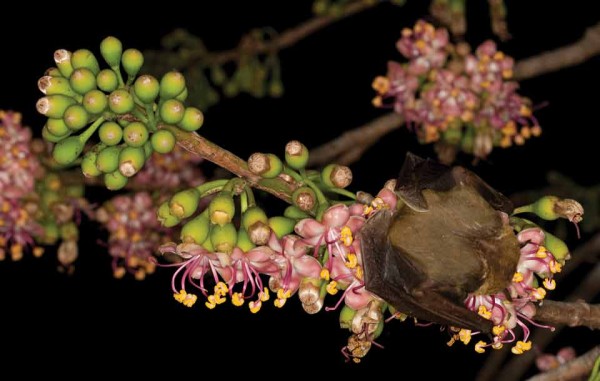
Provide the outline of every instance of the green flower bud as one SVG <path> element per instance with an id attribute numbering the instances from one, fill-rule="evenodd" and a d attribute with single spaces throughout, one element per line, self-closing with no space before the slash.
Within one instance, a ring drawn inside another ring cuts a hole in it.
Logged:
<path id="1" fill-rule="evenodd" d="M 566 244 L 559 238 L 555 236 L 548 232 L 544 231 L 545 236 L 544 241 L 544 245 L 547 249 L 547 250 L 551 252 L 557 261 L 564 263 L 565 260 L 570 258 L 570 253 L 568 248 Z"/>
<path id="2" fill-rule="evenodd" d="M 150 158 L 153 152 L 153 147 L 151 142 L 146 142 L 143 147 L 145 154 L 146 158 Z"/>
<path id="3" fill-rule="evenodd" d="M 446 129 L 443 133 L 443 139 L 447 142 L 452 145 L 457 145 L 461 142 L 462 136 L 462 124 L 460 120 L 455 118 L 456 122 L 451 123 L 450 127 Z"/>
<path id="4" fill-rule="evenodd" d="M 101 142 L 109 146 L 113 146 L 119 144 L 123 136 L 123 131 L 121 127 L 116 123 L 111 121 L 109 122 L 104 122 L 100 127 L 98 132 Z"/>
<path id="5" fill-rule="evenodd" d="M 94 54 L 90 50 L 84 49 L 80 49 L 72 53 L 71 59 L 71 63 L 74 69 L 78 69 L 82 68 L 89 69 L 96 76 L 100 71 L 100 67 L 98 62 Z"/>
<path id="6" fill-rule="evenodd" d="M 77 226 L 74 222 L 69 222 L 60 226 L 59 230 L 61 239 L 66 240 L 74 240 L 72 241 L 78 240 L 79 236 L 79 230 Z"/>
<path id="7" fill-rule="evenodd" d="M 115 171 L 110 173 L 106 173 L 104 176 L 104 182 L 107 189 L 114 191 L 124 188 L 128 182 L 128 178 L 124 176 L 118 171 Z"/>
<path id="8" fill-rule="evenodd" d="M 99 90 L 94 89 L 88 92 L 84 95 L 82 103 L 83 107 L 91 114 L 100 114 L 104 112 L 108 106 L 108 102 L 107 97 L 104 93 Z"/>
<path id="9" fill-rule="evenodd" d="M 211 223 L 220 225 L 221 226 L 231 222 L 235 214 L 235 206 L 233 198 L 230 192 L 222 191 L 212 199 L 208 207 L 208 213 Z"/>
<path id="10" fill-rule="evenodd" d="M 115 37 L 109 36 L 102 40 L 100 47 L 100 51 L 102 56 L 107 63 L 111 67 L 119 67 L 120 63 L 121 57 L 123 50 L 121 41 Z"/>
<path id="11" fill-rule="evenodd" d="M 99 176 L 102 172 L 98 169 L 96 163 L 97 157 L 97 153 L 93 150 L 88 152 L 84 155 L 82 160 L 81 165 L 82 172 L 85 177 L 90 178 Z"/>
<path id="12" fill-rule="evenodd" d="M 73 185 L 67 186 L 65 188 L 65 193 L 67 197 L 78 198 L 84 197 L 85 193 L 85 186 L 81 184 L 77 185 Z"/>
<path id="13" fill-rule="evenodd" d="M 293 232 L 296 222 L 295 220 L 286 217 L 280 216 L 276 216 L 269 218 L 268 224 L 271 229 L 276 235 L 280 240 L 284 236 Z"/>
<path id="14" fill-rule="evenodd" d="M 44 190 L 41 194 L 41 204 L 44 208 L 49 209 L 56 203 L 60 201 L 61 197 L 59 193 L 55 191 L 48 190 Z"/>
<path id="15" fill-rule="evenodd" d="M 580 203 L 572 199 L 562 199 L 555 196 L 544 196 L 538 200 L 533 204 L 517 208 L 513 213 L 531 212 L 546 220 L 555 220 L 559 218 L 565 218 L 572 222 L 577 223 L 583 219 L 584 210 Z"/>
<path id="16" fill-rule="evenodd" d="M 43 185 L 45 189 L 48 189 L 52 191 L 57 191 L 61 188 L 62 184 L 62 183 L 58 174 L 54 173 L 47 173 L 43 180 Z"/>
<path id="17" fill-rule="evenodd" d="M 294 205 L 289 205 L 284 211 L 284 216 L 291 219 L 298 220 L 311 217 L 309 214 L 303 211 Z"/>
<path id="18" fill-rule="evenodd" d="M 348 186 L 351 182 L 353 177 L 351 171 L 349 167 L 335 164 L 330 164 L 323 169 L 321 173 L 321 179 L 322 183 L 329 187 L 344 188 Z"/>
<path id="19" fill-rule="evenodd" d="M 46 123 L 46 127 L 48 130 L 52 135 L 66 137 L 69 133 L 70 135 L 71 130 L 68 128 L 63 119 L 58 119 L 48 118 L 47 122 Z"/>
<path id="20" fill-rule="evenodd" d="M 139 147 L 126 147 L 121 150 L 119 157 L 119 170 L 123 175 L 127 177 L 131 177 L 141 170 L 144 165 L 146 159 L 145 154 L 143 148 Z"/>
<path id="21" fill-rule="evenodd" d="M 182 242 L 190 242 L 198 244 L 201 244 L 208 238 L 210 230 L 210 223 L 207 214 L 203 213 L 186 223 L 182 228 L 180 237 Z"/>
<path id="22" fill-rule="evenodd" d="M 71 131 L 69 129 L 69 132 L 63 135 L 55 135 L 50 132 L 49 131 L 47 125 L 45 125 L 42 129 L 42 135 L 43 139 L 47 141 L 52 143 L 56 143 L 64 139 L 70 135 Z"/>
<path id="23" fill-rule="evenodd" d="M 92 90 L 96 89 L 96 75 L 90 70 L 86 68 L 80 68 L 74 70 L 69 79 L 69 83 L 72 89 L 79 94 L 83 95 Z"/>
<path id="24" fill-rule="evenodd" d="M 139 98 L 142 103 L 148 104 L 152 104 L 158 96 L 160 90 L 160 86 L 158 80 L 154 77 L 150 75 L 142 75 L 135 80 L 134 87 L 134 91 L 135 95 Z"/>
<path id="25" fill-rule="evenodd" d="M 174 125 L 180 122 L 183 118 L 185 110 L 185 106 L 179 101 L 174 99 L 169 99 L 161 103 L 159 110 L 160 118 L 167 124 Z"/>
<path id="26" fill-rule="evenodd" d="M 273 178 L 278 176 L 282 172 L 283 168 L 283 164 L 280 159 L 276 156 L 272 154 L 255 153 L 250 156 L 248 160 L 248 167 L 250 171 L 265 178 Z"/>
<path id="27" fill-rule="evenodd" d="M 126 143 L 130 146 L 135 147 L 141 147 L 148 141 L 149 135 L 148 130 L 145 124 L 141 122 L 132 122 L 124 128 L 123 133 L 123 138 Z"/>
<path id="28" fill-rule="evenodd" d="M 297 170 L 304 169 L 308 162 L 309 156 L 309 152 L 306 146 L 304 146 L 300 141 L 294 140 L 287 143 L 285 149 L 285 159 L 288 166 L 292 168 Z"/>
<path id="29" fill-rule="evenodd" d="M 230 254 L 233 250 L 236 245 L 237 241 L 237 231 L 235 227 L 231 222 L 222 226 L 218 225 L 212 226 L 210 234 L 210 239 L 213 246 L 216 252 Z"/>
<path id="30" fill-rule="evenodd" d="M 49 118 L 53 118 L 58 119 L 62 118 L 65 111 L 68 107 L 76 103 L 76 100 L 71 97 L 57 94 L 58 95 L 49 95 L 41 98 L 37 101 L 36 106 L 37 111 L 41 114 Z"/>
<path id="31" fill-rule="evenodd" d="M 239 93 L 239 86 L 236 80 L 229 80 L 225 85 L 223 88 L 223 92 L 226 97 L 231 98 L 236 97 Z"/>
<path id="32" fill-rule="evenodd" d="M 164 154 L 171 152 L 174 149 L 176 142 L 175 136 L 169 131 L 164 129 L 162 129 L 152 134 L 151 138 L 151 142 L 153 150 L 159 153 Z"/>
<path id="33" fill-rule="evenodd" d="M 63 119 L 67 127 L 73 131 L 77 131 L 84 127 L 88 124 L 89 119 L 89 115 L 85 108 L 79 104 L 75 104 L 68 107 L 65 111 L 63 115 Z"/>
<path id="34" fill-rule="evenodd" d="M 122 57 L 122 65 L 126 73 L 132 78 L 136 76 L 144 63 L 144 59 L 143 55 L 139 50 L 135 49 L 128 49 L 123 52 Z"/>
<path id="35" fill-rule="evenodd" d="M 45 76 L 56 77 L 64 78 L 63 76 L 60 72 L 57 67 L 49 67 L 44 73 Z"/>
<path id="36" fill-rule="evenodd" d="M 187 87 L 186 87 L 174 98 L 177 100 L 183 102 L 186 100 L 189 94 Z"/>
<path id="37" fill-rule="evenodd" d="M 104 148 L 98 152 L 96 159 L 96 165 L 98 170 L 104 173 L 111 173 L 117 171 L 119 164 L 119 157 L 121 148 L 117 146 L 110 146 Z"/>
<path id="38" fill-rule="evenodd" d="M 352 327 L 352 320 L 353 320 L 356 313 L 356 310 L 355 310 L 351 308 L 346 305 L 344 305 L 341 310 L 340 313 L 339 319 L 340 327 L 344 329 L 351 329 Z"/>
<path id="39" fill-rule="evenodd" d="M 240 248 L 243 252 L 247 252 L 255 248 L 256 246 L 252 241 L 248 233 L 244 228 L 240 228 L 238 231 L 237 240 L 236 246 Z"/>
<path id="40" fill-rule="evenodd" d="M 284 91 L 284 87 L 282 82 L 280 81 L 282 80 L 274 80 L 269 83 L 268 93 L 269 91 L 269 96 L 273 97 L 274 98 L 279 98 L 283 95 Z"/>
<path id="41" fill-rule="evenodd" d="M 175 71 L 171 71 L 163 75 L 160 82 L 160 96 L 162 100 L 170 99 L 174 98 L 182 92 L 186 88 L 185 81 L 185 77 L 179 72 Z"/>
<path id="42" fill-rule="evenodd" d="M 117 74 L 113 70 L 109 69 L 102 69 L 96 77 L 96 80 L 98 88 L 107 93 L 112 92 L 118 88 L 119 83 Z"/>
<path id="43" fill-rule="evenodd" d="M 210 76 L 211 80 L 215 85 L 222 86 L 225 82 L 227 79 L 227 75 L 223 68 L 221 66 L 217 65 L 213 65 L 210 69 Z"/>
<path id="44" fill-rule="evenodd" d="M 169 202 L 165 202 L 160 205 L 157 211 L 157 218 L 161 225 L 168 228 L 176 226 L 180 221 L 180 219 L 170 214 Z"/>
<path id="45" fill-rule="evenodd" d="M 48 245 L 54 245 L 58 241 L 59 235 L 59 229 L 57 224 L 53 221 L 47 221 L 41 224 L 43 230 L 43 235 L 39 239 L 35 239 L 41 244 Z"/>
<path id="46" fill-rule="evenodd" d="M 198 109 L 194 107 L 187 107 L 184 112 L 183 119 L 179 122 L 178 127 L 186 131 L 192 132 L 198 130 L 203 124 L 204 120 L 204 116 L 202 112 Z"/>
<path id="47" fill-rule="evenodd" d="M 48 75 L 41 77 L 38 81 L 38 87 L 41 92 L 45 95 L 53 95 L 58 94 L 72 97 L 76 97 L 77 95 L 70 86 L 69 82 L 70 81 L 63 77 L 53 77 Z"/>
<path id="48" fill-rule="evenodd" d="M 295 190 L 292 195 L 292 203 L 296 206 L 301 210 L 306 212 L 314 209 L 317 203 L 317 199 L 314 190 L 307 186 L 302 186 Z"/>
<path id="49" fill-rule="evenodd" d="M 463 151 L 467 153 L 471 153 L 473 152 L 475 137 L 475 132 L 474 128 L 466 128 L 463 135 L 461 145 Z"/>
<path id="50" fill-rule="evenodd" d="M 265 212 L 261 208 L 254 206 L 249 208 L 243 213 L 241 221 L 243 227 L 248 231 L 255 223 L 260 222 L 268 225 L 268 218 Z"/>
<path id="51" fill-rule="evenodd" d="M 84 147 L 84 143 L 82 143 L 78 136 L 68 137 L 62 140 L 55 145 L 52 154 L 54 159 L 58 164 L 62 165 L 66 165 L 71 163 L 77 159 L 81 153 Z"/>
<path id="52" fill-rule="evenodd" d="M 209 252 L 213 253 L 215 250 L 210 238 L 210 234 L 209 237 L 203 242 L 201 246 Z"/>
<path id="53" fill-rule="evenodd" d="M 186 190 L 178 192 L 171 198 L 169 202 L 170 214 L 181 219 L 187 218 L 194 214 L 197 209 L 200 198 L 199 192 L 195 188 L 191 188 Z"/>
<path id="54" fill-rule="evenodd" d="M 64 78 L 69 78 L 73 70 L 73 67 L 71 63 L 71 59 L 72 53 L 64 49 L 60 49 L 55 51 L 54 55 L 54 59 L 58 69 Z"/>
<path id="55" fill-rule="evenodd" d="M 122 89 L 117 89 L 110 94 L 108 100 L 110 110 L 115 113 L 120 115 L 125 114 L 133 110 L 135 105 L 134 100 L 130 93 L 126 90 Z"/>

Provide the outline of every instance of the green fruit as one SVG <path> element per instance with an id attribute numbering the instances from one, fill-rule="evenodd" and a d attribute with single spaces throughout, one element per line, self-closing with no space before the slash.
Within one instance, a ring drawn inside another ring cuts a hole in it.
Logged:
<path id="1" fill-rule="evenodd" d="M 308 162 L 309 156 L 309 152 L 306 146 L 305 146 L 300 142 L 296 140 L 288 142 L 285 148 L 285 159 L 288 166 L 294 169 L 299 170 L 304 169 Z"/>
<path id="2" fill-rule="evenodd" d="M 569 250 L 566 244 L 559 238 L 545 231 L 544 230 L 545 236 L 544 241 L 544 245 L 550 253 L 554 256 L 556 260 L 563 263 L 569 254 Z"/>
<path id="3" fill-rule="evenodd" d="M 66 137 L 71 131 L 67 126 L 64 121 L 63 119 L 58 119 L 48 118 L 47 122 L 46 123 L 46 127 L 51 134 L 57 136 L 61 136 Z"/>
<path id="4" fill-rule="evenodd" d="M 247 252 L 251 250 L 257 246 L 251 241 L 247 231 L 243 228 L 238 229 L 236 246 L 239 247 L 242 251 Z"/>
<path id="5" fill-rule="evenodd" d="M 288 218 L 298 220 L 306 218 L 309 218 L 310 216 L 309 214 L 303 211 L 294 205 L 289 205 L 284 211 L 284 216 Z"/>
<path id="6" fill-rule="evenodd" d="M 126 90 L 122 89 L 119 89 L 112 92 L 109 96 L 108 102 L 110 110 L 115 113 L 120 115 L 125 114 L 133 110 L 135 105 L 134 100 L 130 93 Z"/>
<path id="7" fill-rule="evenodd" d="M 178 94 L 175 98 L 177 100 L 183 102 L 186 100 L 189 94 L 187 87 L 183 89 L 183 91 Z"/>
<path id="8" fill-rule="evenodd" d="M 169 202 L 170 214 L 181 219 L 187 218 L 194 214 L 198 206 L 200 198 L 199 192 L 195 188 L 191 188 L 186 190 L 178 192 L 171 198 Z"/>
<path id="9" fill-rule="evenodd" d="M 268 218 L 265 212 L 260 208 L 256 206 L 252 206 L 245 211 L 242 216 L 241 223 L 245 230 L 250 231 L 251 227 L 256 223 L 260 222 L 264 224 L 268 224 Z"/>
<path id="10" fill-rule="evenodd" d="M 174 149 L 176 142 L 175 136 L 169 131 L 164 129 L 162 129 L 152 134 L 151 138 L 151 142 L 153 150 L 159 153 L 164 154 L 171 152 Z"/>
<path id="11" fill-rule="evenodd" d="M 123 50 L 121 41 L 113 36 L 109 36 L 102 40 L 100 47 L 100 51 L 102 56 L 107 63 L 111 68 L 119 67 Z"/>
<path id="12" fill-rule="evenodd" d="M 180 72 L 172 71 L 163 75 L 160 82 L 160 97 L 164 100 L 174 98 L 180 94 L 186 88 L 185 82 L 185 78 Z"/>
<path id="13" fill-rule="evenodd" d="M 71 97 L 63 95 L 49 95 L 41 98 L 37 101 L 36 106 L 37 111 L 41 114 L 49 118 L 53 118 L 58 119 L 62 118 L 65 111 L 68 107 L 76 103 L 76 100 Z"/>
<path id="14" fill-rule="evenodd" d="M 89 115 L 85 108 L 79 104 L 75 104 L 68 107 L 64 112 L 63 119 L 67 127 L 73 131 L 77 131 L 84 127 L 88 124 L 89 119 Z"/>
<path id="15" fill-rule="evenodd" d="M 75 137 L 68 137 L 62 140 L 55 145 L 52 154 L 54 159 L 57 163 L 61 165 L 65 165 L 69 164 L 73 162 L 78 158 L 81 153 L 83 149 L 84 145 L 78 137 L 74 136 Z"/>
<path id="16" fill-rule="evenodd" d="M 220 225 L 221 226 L 231 222 L 235 214 L 235 206 L 233 198 L 230 192 L 222 191 L 216 196 L 212 199 L 208 207 L 208 213 L 211 223 Z"/>
<path id="17" fill-rule="evenodd" d="M 170 214 L 169 202 L 165 202 L 160 205 L 157 211 L 157 218 L 161 225 L 168 228 L 176 226 L 180 221 L 180 219 Z"/>
<path id="18" fill-rule="evenodd" d="M 135 77 L 138 73 L 144 62 L 144 58 L 142 53 L 136 49 L 128 49 L 123 52 L 121 62 L 123 67 L 125 71 L 131 78 Z"/>
<path id="19" fill-rule="evenodd" d="M 120 143 L 123 136 L 123 131 L 121 127 L 117 123 L 113 122 L 104 122 L 99 129 L 99 137 L 102 142 L 107 145 L 111 146 L 116 145 Z"/>
<path id="20" fill-rule="evenodd" d="M 100 114 L 105 111 L 108 105 L 108 101 L 105 94 L 99 90 L 94 89 L 86 93 L 83 98 L 82 103 L 83 107 L 91 114 Z"/>
<path id="21" fill-rule="evenodd" d="M 113 70 L 109 69 L 104 69 L 99 72 L 96 78 L 97 86 L 103 91 L 109 93 L 117 89 L 118 87 L 118 76 Z"/>
<path id="22" fill-rule="evenodd" d="M 78 69 L 82 68 L 89 69 L 95 76 L 100 72 L 100 67 L 98 62 L 94 54 L 90 50 L 84 49 L 80 49 L 72 53 L 71 59 L 71 63 L 74 69 Z"/>
<path id="23" fill-rule="evenodd" d="M 126 186 L 127 182 L 128 182 L 128 178 L 124 176 L 118 171 L 115 171 L 111 173 L 106 173 L 104 176 L 104 182 L 107 189 L 112 190 L 117 190 L 121 189 Z"/>
<path id="24" fill-rule="evenodd" d="M 204 117 L 203 113 L 198 109 L 194 107 L 187 107 L 184 112 L 183 117 L 177 126 L 184 130 L 192 132 L 197 130 L 203 125 Z"/>
<path id="25" fill-rule="evenodd" d="M 52 143 L 56 143 L 64 139 L 69 136 L 71 132 L 70 131 L 67 133 L 63 135 L 55 135 L 48 131 L 47 125 L 45 125 L 42 129 L 42 135 L 43 139 L 47 141 Z"/>
<path id="26" fill-rule="evenodd" d="M 119 157 L 121 148 L 116 146 L 110 146 L 105 148 L 98 152 L 96 159 L 96 165 L 98 170 L 104 173 L 109 173 L 113 172 L 117 170 L 119 165 Z"/>
<path id="27" fill-rule="evenodd" d="M 53 95 L 57 94 L 64 95 L 72 97 L 76 97 L 77 95 L 70 86 L 69 82 L 70 81 L 63 77 L 55 77 L 47 75 L 42 77 L 38 80 L 38 87 L 41 92 L 46 95 Z"/>
<path id="28" fill-rule="evenodd" d="M 86 68 L 79 68 L 74 70 L 69 79 L 69 83 L 72 89 L 79 94 L 83 95 L 92 90 L 96 89 L 96 75 L 90 70 Z"/>
<path id="29" fill-rule="evenodd" d="M 545 196 L 537 200 L 532 206 L 532 210 L 530 210 L 541 218 L 547 220 L 557 220 L 560 216 L 554 209 L 556 204 L 560 199 L 555 196 Z"/>
<path id="30" fill-rule="evenodd" d="M 89 178 L 98 176 L 103 173 L 97 168 L 96 162 L 97 158 L 97 152 L 91 151 L 86 153 L 83 157 L 81 164 L 81 168 L 84 176 Z"/>
<path id="31" fill-rule="evenodd" d="M 152 104 L 157 97 L 159 93 L 160 89 L 160 85 L 157 79 L 150 75 L 142 75 L 135 80 L 134 87 L 134 92 L 141 102 L 147 104 Z"/>
<path id="32" fill-rule="evenodd" d="M 129 146 L 136 147 L 142 147 L 148 140 L 149 134 L 146 125 L 140 122 L 132 122 L 124 128 L 123 133 L 123 139 Z"/>
<path id="33" fill-rule="evenodd" d="M 295 220 L 286 217 L 280 216 L 276 216 L 269 218 L 268 225 L 280 240 L 284 236 L 293 232 L 296 222 Z"/>
<path id="34" fill-rule="evenodd" d="M 229 254 L 231 253 L 236 245 L 237 241 L 237 231 L 235 227 L 231 222 L 222 226 L 218 225 L 214 225 L 211 229 L 210 234 L 210 239 L 213 246 L 216 251 L 217 252 Z"/>
<path id="35" fill-rule="evenodd" d="M 173 99 L 168 99 L 161 104 L 159 110 L 160 118 L 167 124 L 174 125 L 178 123 L 183 119 L 185 110 L 185 106 L 180 101 Z"/>
<path id="36" fill-rule="evenodd" d="M 210 225 L 209 220 L 206 213 L 202 213 L 184 225 L 182 228 L 180 237 L 182 242 L 193 242 L 197 244 L 201 244 L 208 238 L 210 230 Z"/>
<path id="37" fill-rule="evenodd" d="M 119 157 L 119 170 L 123 175 L 127 177 L 131 177 L 141 170 L 144 165 L 146 159 L 145 154 L 143 148 L 137 147 L 126 147 L 121 150 Z"/>
<path id="38" fill-rule="evenodd" d="M 73 67 L 71 63 L 71 59 L 72 53 L 64 49 L 60 49 L 55 51 L 54 55 L 54 59 L 58 69 L 64 78 L 69 78 L 73 70 Z"/>

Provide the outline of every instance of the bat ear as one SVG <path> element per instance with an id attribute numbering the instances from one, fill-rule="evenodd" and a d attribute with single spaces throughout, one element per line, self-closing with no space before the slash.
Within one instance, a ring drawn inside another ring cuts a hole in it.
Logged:
<path id="1" fill-rule="evenodd" d="M 428 211 L 428 206 L 426 201 L 421 193 L 423 189 L 429 189 L 441 191 L 445 191 L 451 189 L 456 183 L 452 176 L 450 167 L 443 165 L 429 159 L 424 159 L 408 151 L 396 183 L 396 192 L 399 197 L 407 206 L 416 211 L 423 212 Z"/>
<path id="2" fill-rule="evenodd" d="M 472 187 L 495 209 L 506 213 L 510 215 L 514 209 L 512 202 L 505 196 L 501 193 L 497 191 L 478 176 L 472 172 L 462 167 L 454 167 L 452 170 L 452 176 L 455 180 L 456 183 L 460 183 L 468 185 Z"/>

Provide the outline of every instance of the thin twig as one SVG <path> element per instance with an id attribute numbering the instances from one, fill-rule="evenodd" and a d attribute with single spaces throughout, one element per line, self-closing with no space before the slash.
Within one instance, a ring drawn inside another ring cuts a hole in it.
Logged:
<path id="1" fill-rule="evenodd" d="M 557 368 L 535 376 L 528 379 L 528 381 L 556 381 L 577 380 L 588 375 L 591 371 L 597 358 L 600 356 L 600 346 L 596 346 L 581 356 Z"/>
<path id="2" fill-rule="evenodd" d="M 582 301 L 572 302 L 565 302 L 545 300 L 542 306 L 537 308 L 536 316 L 536 320 L 553 325 L 564 324 L 571 327 L 580 326 L 586 326 L 591 329 L 600 329 L 600 304 L 592 305 Z"/>

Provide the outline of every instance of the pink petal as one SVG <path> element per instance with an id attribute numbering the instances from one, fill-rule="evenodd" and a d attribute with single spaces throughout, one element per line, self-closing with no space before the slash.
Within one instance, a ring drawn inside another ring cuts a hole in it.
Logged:
<path id="1" fill-rule="evenodd" d="M 294 259 L 293 264 L 294 269 L 300 276 L 314 278 L 319 279 L 322 267 L 318 260 L 311 256 L 306 255 Z"/>
<path id="2" fill-rule="evenodd" d="M 358 287 L 350 286 L 355 288 L 351 289 L 348 289 L 345 295 L 345 304 L 349 307 L 355 310 L 359 310 L 366 307 L 371 300 L 374 299 L 373 295 L 371 294 L 362 287 Z"/>
<path id="3" fill-rule="evenodd" d="M 539 228 L 530 228 L 522 231 L 517 235 L 517 239 L 522 243 L 529 242 L 539 245 L 544 241 L 544 235 L 543 231 Z"/>
<path id="4" fill-rule="evenodd" d="M 345 225 L 348 220 L 350 216 L 350 212 L 347 206 L 343 204 L 336 204 L 328 209 L 323 215 L 322 220 L 324 225 L 330 228 L 341 227 Z"/>
<path id="5" fill-rule="evenodd" d="M 308 218 L 301 220 L 296 224 L 294 229 L 296 233 L 305 238 L 320 237 L 325 233 L 326 228 L 324 225 L 313 219 Z"/>

